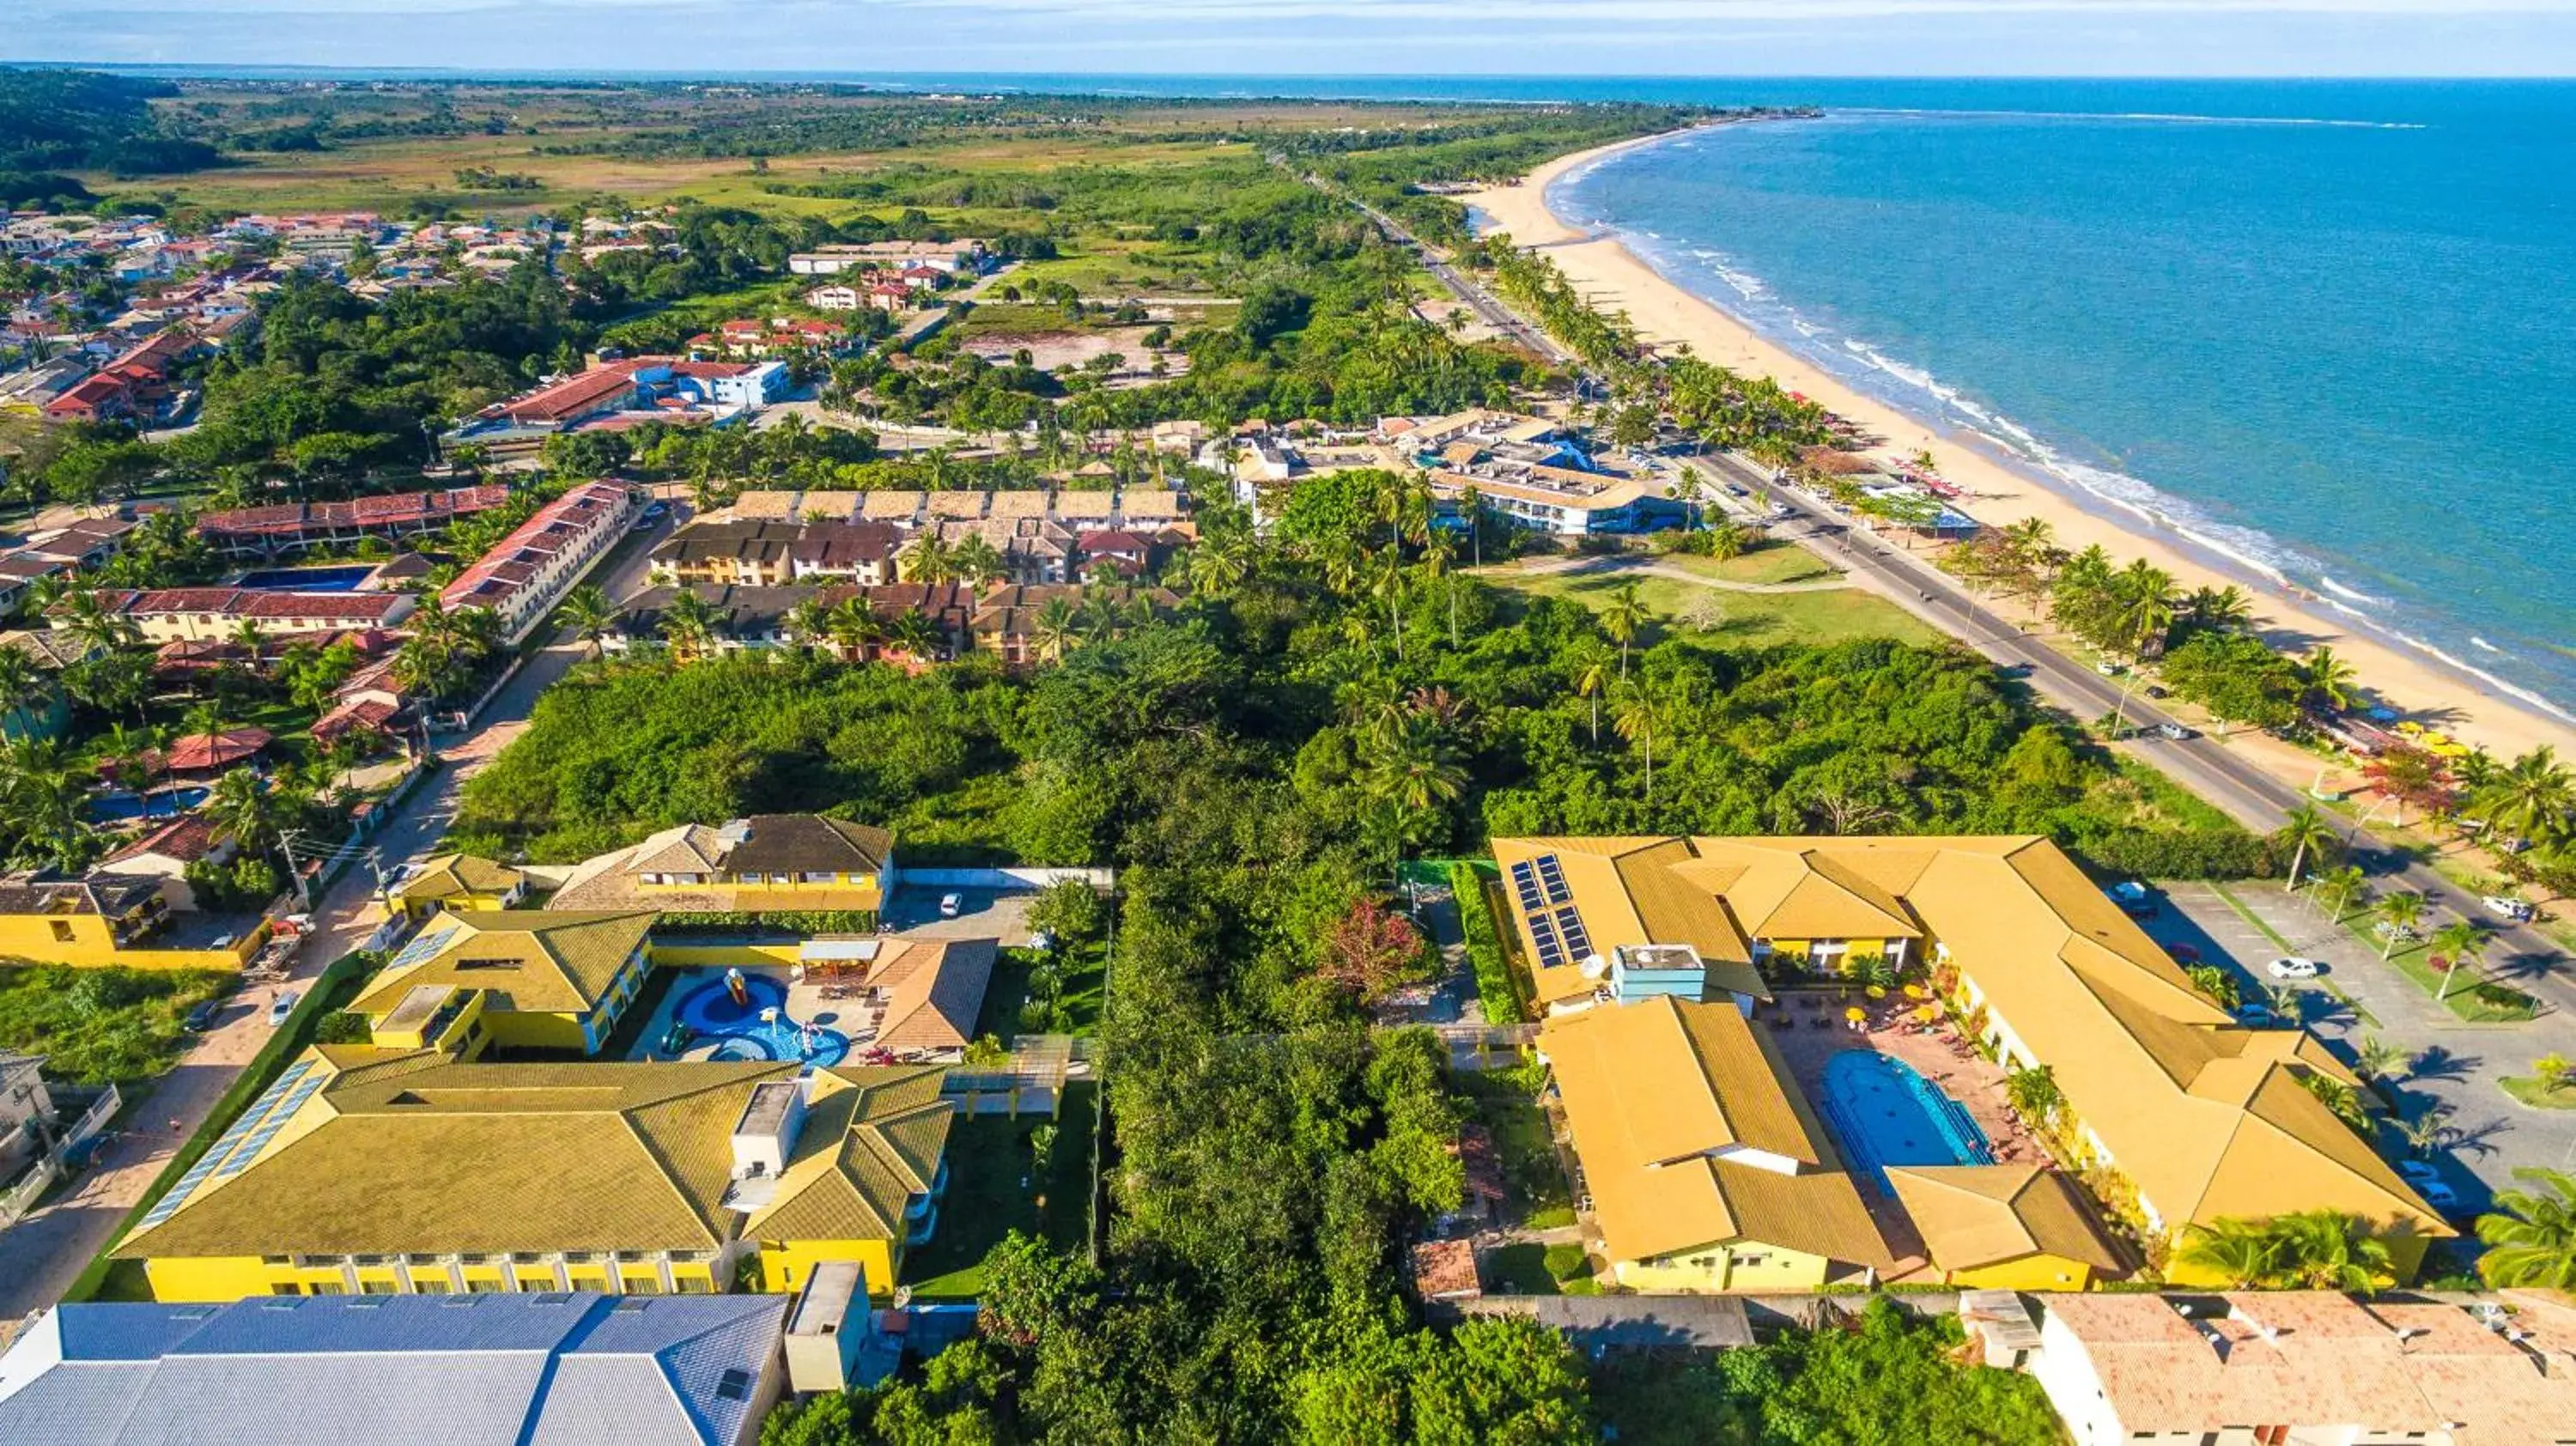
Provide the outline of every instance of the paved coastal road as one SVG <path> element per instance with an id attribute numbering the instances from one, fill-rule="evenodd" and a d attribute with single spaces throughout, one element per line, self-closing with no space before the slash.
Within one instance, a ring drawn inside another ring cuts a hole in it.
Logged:
<path id="1" fill-rule="evenodd" d="M 1730 482 L 1767 492 L 1790 508 L 1797 536 L 1931 623 L 1967 643 L 2079 719 L 2095 719 L 2121 706 L 2121 687 L 2024 633 L 1929 564 L 1856 532 L 1847 520 L 1819 501 L 1774 483 L 1765 468 L 1733 454 L 1718 454 L 1696 461 L 1722 490 Z M 2296 787 L 2273 777 L 2206 735 L 2175 743 L 2146 734 L 2151 741 L 2121 745 L 2257 831 L 2275 830 L 2304 799 Z M 1435 278 L 1488 322 L 1558 365 L 1576 364 L 1571 354 L 1421 242 L 1393 218 L 1309 176 L 1309 182 L 1359 208 L 1390 238 L 1416 249 Z M 2561 1011 L 2576 1011 L 2576 984 L 2564 975 L 2565 953 L 2531 927 L 2500 928 L 2487 953 L 2487 968 Z M 2357 848 L 2354 855 L 2382 890 L 2396 888 L 2421 893 L 2436 907 L 2435 928 L 2444 910 L 2489 926 L 2497 923 L 2473 897 L 2429 868 L 2397 854 Z M 2142 730 L 2175 721 L 2143 697 L 2130 697 L 2125 712 Z"/>
<path id="2" fill-rule="evenodd" d="M 276 990 L 259 986 L 239 993 L 174 1068 L 151 1084 L 149 1097 L 121 1132 L 101 1149 L 99 1163 L 75 1178 L 39 1210 L 0 1234 L 0 1328 L 59 1299 L 186 1140 L 190 1139 L 270 1033 L 265 1015 Z M 389 876 L 435 852 L 453 820 L 463 785 L 522 731 L 539 696 L 581 659 L 587 649 L 577 642 L 557 641 L 532 655 L 468 733 L 441 743 L 444 766 L 394 809 L 372 841 Z M 282 989 L 303 992 L 326 965 L 364 942 L 385 918 L 371 870 L 359 865 L 342 875 L 317 902 L 314 931 Z M 643 587 L 649 551 L 684 516 L 686 503 L 673 499 L 670 512 L 653 531 L 631 535 L 607 556 L 592 578 L 619 601 Z"/>

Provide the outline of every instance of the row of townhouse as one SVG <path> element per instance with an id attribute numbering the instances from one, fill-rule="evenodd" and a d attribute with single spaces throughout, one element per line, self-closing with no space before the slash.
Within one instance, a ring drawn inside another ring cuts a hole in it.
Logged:
<path id="1" fill-rule="evenodd" d="M 184 359 L 206 349 L 206 344 L 191 327 L 172 326 L 150 335 L 113 357 L 103 367 L 61 392 L 43 406 L 43 413 L 49 420 L 95 422 L 123 419 L 150 420 L 158 416 L 172 397 L 170 373 Z"/>
<path id="2" fill-rule="evenodd" d="M 688 348 L 692 354 L 717 353 L 739 359 L 839 353 L 850 344 L 849 329 L 833 321 L 779 316 L 766 319 L 739 318 L 722 322 L 715 330 L 689 338 Z"/>
<path id="3" fill-rule="evenodd" d="M 961 238 L 944 242 L 886 241 L 869 243 L 827 245 L 789 256 L 789 271 L 795 275 L 836 275 L 849 271 L 901 271 L 919 266 L 950 276 L 974 276 L 989 270 L 995 259 L 987 243 L 979 239 Z"/>
<path id="4" fill-rule="evenodd" d="M 229 641 L 245 622 L 256 624 L 264 634 L 274 637 L 336 635 L 363 630 L 390 630 L 414 612 L 416 600 L 405 592 L 287 591 L 214 586 L 147 590 L 102 590 L 94 595 L 106 612 L 129 621 L 146 644 Z M 69 605 L 57 603 L 47 617 L 56 630 L 68 629 L 73 620 Z"/>
<path id="5" fill-rule="evenodd" d="M 1048 621 L 1052 605 L 1060 602 L 1086 619 L 1169 612 L 1179 605 L 1175 593 L 1152 587 L 1004 583 L 980 590 L 958 583 L 903 583 L 874 586 L 762 586 L 692 583 L 652 587 L 629 601 L 603 646 L 613 653 L 674 645 L 671 625 L 679 599 L 687 594 L 708 622 L 708 634 L 684 644 L 695 652 L 755 651 L 787 647 L 824 647 L 852 658 L 888 658 L 917 666 L 972 650 L 989 652 L 1013 667 L 1041 660 L 1050 644 Z M 853 599 L 863 603 L 877 623 L 872 639 L 853 645 L 829 619 Z M 908 613 L 927 620 L 931 642 L 927 657 L 907 651 L 894 627 Z M 808 638 L 797 626 L 798 611 L 809 603 L 824 616 L 824 634 Z"/>
<path id="6" fill-rule="evenodd" d="M 274 557 L 320 547 L 340 547 L 370 538 L 392 541 L 442 531 L 459 520 L 507 505 L 511 493 L 505 485 L 485 484 L 469 487 L 383 495 L 331 502 L 282 504 L 212 512 L 200 516 L 198 530 L 217 551 L 233 556 Z"/>
<path id="7" fill-rule="evenodd" d="M 656 548 L 651 560 L 653 578 L 660 582 L 772 586 L 827 579 L 873 586 L 907 579 L 912 573 L 904 554 L 926 542 L 952 551 L 978 543 L 998 559 L 1001 577 L 1014 582 L 1047 584 L 1075 581 L 1101 568 L 1131 580 L 1157 567 L 1188 539 L 1176 529 L 1075 528 L 1041 518 L 942 519 L 911 527 L 882 521 L 799 521 L 734 517 L 692 522 Z"/>
<path id="8" fill-rule="evenodd" d="M 69 578 L 102 565 L 122 548 L 125 539 L 139 524 L 123 518 L 107 517 L 81 520 L 60 528 L 39 530 L 0 554 L 0 617 L 15 613 L 38 583 L 50 578 Z"/>
<path id="9" fill-rule="evenodd" d="M 440 596 L 446 608 L 487 607 L 499 617 L 505 642 L 513 646 L 523 640 L 602 555 L 612 548 L 644 506 L 642 493 L 620 482 L 595 481 L 576 486 L 543 507 L 466 569 Z"/>

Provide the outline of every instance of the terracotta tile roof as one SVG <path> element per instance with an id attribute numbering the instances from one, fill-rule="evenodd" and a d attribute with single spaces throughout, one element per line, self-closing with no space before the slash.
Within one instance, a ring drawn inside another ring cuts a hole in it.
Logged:
<path id="1" fill-rule="evenodd" d="M 1470 1298 L 1481 1294 L 1481 1284 L 1474 1244 L 1466 1240 L 1417 1241 L 1408 1250 L 1411 1279 L 1416 1297 L 1423 1301 Z"/>
<path id="2" fill-rule="evenodd" d="M 998 941 L 987 940 L 888 940 L 888 952 L 868 971 L 868 985 L 887 989 L 891 996 L 875 1043 L 898 1054 L 960 1049 L 970 1042 L 998 955 Z"/>

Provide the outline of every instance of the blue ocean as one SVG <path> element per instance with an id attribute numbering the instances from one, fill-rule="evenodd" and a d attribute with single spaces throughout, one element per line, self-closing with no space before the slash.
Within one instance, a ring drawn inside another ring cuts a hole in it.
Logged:
<path id="1" fill-rule="evenodd" d="M 2507 83 L 1760 83 L 1728 88 L 1730 97 L 1821 103 L 1825 119 L 1722 128 L 1620 154 L 1558 183 L 1559 212 L 1615 230 L 1663 273 L 1873 394 L 2018 459 L 2094 510 L 2147 516 L 2242 574 L 2306 588 L 2349 617 L 2556 710 L 2576 709 L 2576 128 L 2576 85 Z"/>

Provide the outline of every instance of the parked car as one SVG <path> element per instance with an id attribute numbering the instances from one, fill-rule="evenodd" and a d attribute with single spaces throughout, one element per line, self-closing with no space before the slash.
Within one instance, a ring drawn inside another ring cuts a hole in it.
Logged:
<path id="1" fill-rule="evenodd" d="M 2325 967 L 2318 961 L 2308 958 L 2291 956 L 2272 959 L 2265 967 L 2267 972 L 2272 978 L 2285 980 L 2315 978 L 2324 972 Z"/>
<path id="2" fill-rule="evenodd" d="M 2248 1003 L 2235 1006 L 2230 1012 L 2238 1023 L 2247 1027 L 2259 1029 L 2275 1027 L 2285 1022 L 2278 1013 L 2265 1005 Z"/>
<path id="3" fill-rule="evenodd" d="M 292 1014 L 301 996 L 295 991 L 282 991 L 273 1000 L 267 1014 L 267 1022 L 273 1028 L 282 1026 Z"/>
<path id="4" fill-rule="evenodd" d="M 2533 907 L 2526 901 L 2506 895 L 2489 895 L 2482 899 L 2483 906 L 2491 913 L 2515 923 L 2529 922 L 2534 916 Z"/>
<path id="5" fill-rule="evenodd" d="M 2161 700 L 2170 696 L 2168 690 L 2159 685 L 2149 684 L 2142 690 L 2148 698 L 2155 700 Z"/>
<path id="6" fill-rule="evenodd" d="M 962 894 L 955 892 L 950 892 L 942 895 L 938 903 L 938 911 L 942 918 L 955 918 L 961 914 L 963 903 Z"/>
<path id="7" fill-rule="evenodd" d="M 183 1022 L 185 1028 L 192 1032 L 202 1032 L 211 1027 L 220 1014 L 223 1006 L 223 1001 L 219 999 L 207 999 L 190 1010 Z"/>
<path id="8" fill-rule="evenodd" d="M 2105 677 L 2122 677 L 2128 670 L 2125 665 L 2106 659 L 2097 661 L 2093 665 L 2094 671 Z"/>
<path id="9" fill-rule="evenodd" d="M 2441 1176 L 2437 1168 L 2427 1161 L 2411 1159 L 2399 1162 L 2399 1173 L 2424 1200 L 2440 1209 L 2454 1209 L 2460 1201 L 2457 1193 Z"/>
<path id="10" fill-rule="evenodd" d="M 2173 741 L 2186 741 L 2196 736 L 2194 730 L 2178 723 L 2167 722 L 2156 725 L 2155 731 L 2164 738 Z"/>
<path id="11" fill-rule="evenodd" d="M 2108 896 L 2131 918 L 2153 918 L 2159 911 L 2159 906 L 2144 882 L 2132 880 L 2112 885 L 2107 891 Z"/>

